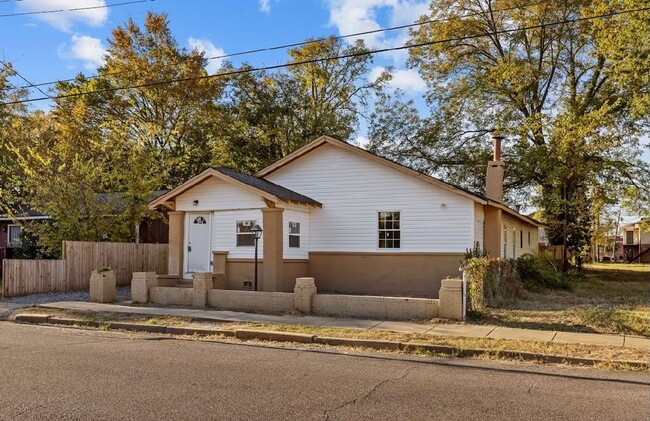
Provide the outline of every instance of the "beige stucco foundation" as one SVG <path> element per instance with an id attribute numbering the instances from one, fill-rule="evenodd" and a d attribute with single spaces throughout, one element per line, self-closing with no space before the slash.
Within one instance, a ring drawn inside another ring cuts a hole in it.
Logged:
<path id="1" fill-rule="evenodd" d="M 310 252 L 308 267 L 308 276 L 315 277 L 318 291 L 323 291 L 358 294 L 407 296 L 437 298 L 442 279 L 448 277 L 458 277 L 463 253 L 378 253 Z"/>

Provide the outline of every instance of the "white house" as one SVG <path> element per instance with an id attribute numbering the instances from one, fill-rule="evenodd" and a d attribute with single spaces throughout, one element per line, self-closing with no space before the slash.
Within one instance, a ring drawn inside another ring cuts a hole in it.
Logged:
<path id="1" fill-rule="evenodd" d="M 443 277 L 458 277 L 460 264 L 466 250 L 478 243 L 492 254 L 510 258 L 537 251 L 538 222 L 501 204 L 504 163 L 500 161 L 500 139 L 495 140 L 495 156 L 488 166 L 488 181 L 486 197 L 472 193 L 330 137 L 323 136 L 252 176 L 221 168 L 210 168 L 150 203 L 151 208 L 169 209 L 170 237 L 169 275 L 189 279 L 193 272 L 208 271 L 221 275 L 227 289 L 251 288 L 254 275 L 254 242 L 251 228 L 258 223 L 264 230 L 259 245 L 259 289 L 269 291 L 292 291 L 296 276 L 313 276 L 319 290 L 366 294 L 383 294 L 436 297 Z"/>

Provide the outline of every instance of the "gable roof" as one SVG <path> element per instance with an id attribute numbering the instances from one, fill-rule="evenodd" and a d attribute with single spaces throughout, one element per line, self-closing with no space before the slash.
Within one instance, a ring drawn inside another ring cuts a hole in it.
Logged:
<path id="1" fill-rule="evenodd" d="M 226 168 L 218 167 L 213 167 L 216 171 L 242 182 L 248 185 L 274 195 L 283 200 L 294 201 L 315 204 L 320 204 L 319 202 L 311 198 L 264 179 L 234 171 Z"/>
<path id="2" fill-rule="evenodd" d="M 446 190 L 451 191 L 481 204 L 487 204 L 487 198 L 478 194 L 448 183 L 436 178 L 414 170 L 401 164 L 356 146 L 329 136 L 322 136 L 313 141 L 256 173 L 255 176 L 260 177 L 265 177 L 321 146 L 329 144 L 373 160 L 381 164 L 399 171 Z"/>
<path id="3" fill-rule="evenodd" d="M 216 178 L 242 188 L 248 191 L 261 196 L 265 199 L 274 202 L 283 201 L 322 207 L 321 203 L 311 198 L 259 177 L 243 174 L 233 170 L 219 167 L 211 167 L 194 177 L 150 202 L 149 206 L 150 210 L 160 206 L 170 207 L 167 202 L 195 186 L 210 178 Z"/>
<path id="4" fill-rule="evenodd" d="M 254 175 L 257 177 L 265 177 L 314 150 L 324 145 L 332 145 L 353 153 L 399 171 L 436 186 L 455 193 L 474 201 L 475 202 L 484 205 L 497 207 L 508 214 L 525 222 L 537 226 L 543 226 L 543 224 L 508 207 L 502 203 L 488 198 L 482 195 L 451 184 L 429 175 L 417 171 L 384 157 L 375 154 L 369 151 L 329 136 L 322 136 L 308 144 L 261 170 Z"/>

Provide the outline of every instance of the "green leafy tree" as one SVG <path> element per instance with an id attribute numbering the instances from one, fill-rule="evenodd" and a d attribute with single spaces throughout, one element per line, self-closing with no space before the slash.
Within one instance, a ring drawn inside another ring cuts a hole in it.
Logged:
<path id="1" fill-rule="evenodd" d="M 429 19 L 434 20 L 411 31 L 411 44 L 434 43 L 411 48 L 410 64 L 418 69 L 429 88 L 427 98 L 432 113 L 410 142 L 417 146 L 405 160 L 417 159 L 429 166 L 429 170 L 445 176 L 453 182 L 470 187 L 483 186 L 484 166 L 489 156 L 489 144 L 484 134 L 494 127 L 507 137 L 503 155 L 508 165 L 505 187 L 510 201 L 525 199 L 543 209 L 543 216 L 551 226 L 550 235 L 556 243 L 565 244 L 574 252 L 582 250 L 589 237 L 583 228 L 590 225 L 592 192 L 605 185 L 617 200 L 626 197 L 649 198 L 650 168 L 640 158 L 640 140 L 648 131 L 650 108 L 650 38 L 646 36 L 650 13 L 644 11 L 554 25 L 550 23 L 638 8 L 638 2 L 631 0 L 555 0 L 518 7 L 512 0 L 439 0 L 431 3 Z M 462 19 L 452 19 L 455 14 L 476 14 Z"/>
<path id="2" fill-rule="evenodd" d="M 330 38 L 323 41 L 310 43 L 290 50 L 290 63 L 315 62 L 289 67 L 287 71 L 243 73 L 233 77 L 224 105 L 228 121 L 223 126 L 224 142 L 216 145 L 219 149 L 215 154 L 216 163 L 232 166 L 243 171 L 254 172 L 290 153 L 321 135 L 328 135 L 344 140 L 350 140 L 358 125 L 359 119 L 367 108 L 369 95 L 380 90 L 386 80 L 385 76 L 373 81 L 367 79 L 368 66 L 371 62 L 370 56 L 362 54 L 367 51 L 361 41 L 346 47 L 341 40 Z M 359 55 L 341 59 L 326 59 L 332 57 L 352 54 Z M 231 67 L 225 67 L 226 71 L 235 70 Z M 246 64 L 241 70 L 250 69 Z"/>
<path id="3" fill-rule="evenodd" d="M 27 108 L 22 104 L 14 104 L 10 105 L 0 105 L 0 214 L 11 213 L 20 204 L 24 188 L 24 175 L 17 161 L 13 145 L 20 142 L 22 130 L 29 127 L 25 123 L 27 115 Z M 9 78 L 14 75 L 10 64 L 0 63 L 0 103 L 4 103 L 23 100 L 27 94 L 26 90 L 18 89 L 9 82 Z"/>

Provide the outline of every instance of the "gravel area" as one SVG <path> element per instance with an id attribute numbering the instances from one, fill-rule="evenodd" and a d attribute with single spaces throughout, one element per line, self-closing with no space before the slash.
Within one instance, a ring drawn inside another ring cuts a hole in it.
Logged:
<path id="1" fill-rule="evenodd" d="M 40 304 L 63 301 L 89 301 L 89 290 L 81 290 L 79 291 L 74 291 L 54 293 L 32 294 L 34 295 L 23 296 L 10 298 L 2 302 L 13 304 L 36 305 Z M 118 287 L 116 291 L 116 302 L 131 300 L 131 288 L 127 286 L 128 287 Z"/>

